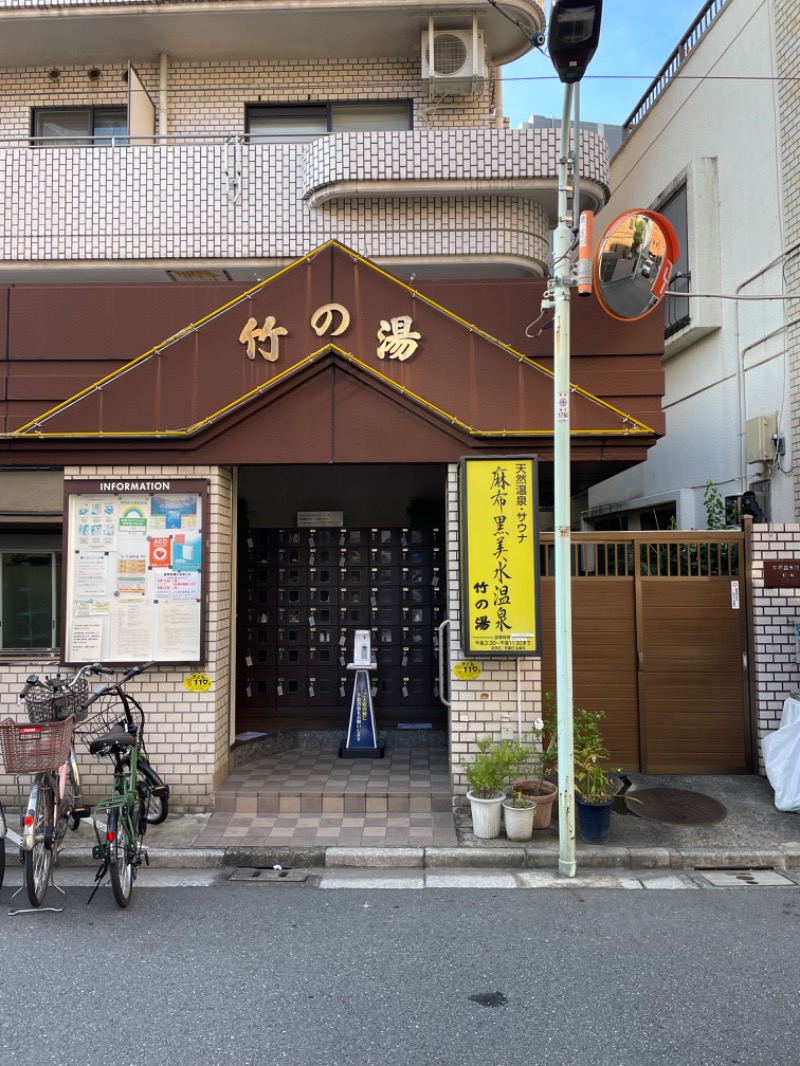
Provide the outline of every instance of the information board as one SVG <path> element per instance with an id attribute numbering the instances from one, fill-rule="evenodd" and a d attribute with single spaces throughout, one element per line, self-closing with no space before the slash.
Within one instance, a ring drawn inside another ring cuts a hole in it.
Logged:
<path id="1" fill-rule="evenodd" d="M 202 661 L 203 590 L 205 569 L 204 520 L 205 483 L 178 479 L 106 481 L 67 483 L 66 513 L 64 658 L 67 663 L 155 661 L 197 663 Z"/>
<path id="2" fill-rule="evenodd" d="M 473 655 L 511 656 L 540 654 L 540 601 L 538 543 L 538 473 L 536 457 L 461 459 L 459 470 L 462 646 L 465 653 Z"/>

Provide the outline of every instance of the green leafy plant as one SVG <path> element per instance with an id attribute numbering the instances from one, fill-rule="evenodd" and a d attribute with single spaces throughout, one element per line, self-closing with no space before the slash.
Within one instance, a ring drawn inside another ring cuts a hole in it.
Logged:
<path id="1" fill-rule="evenodd" d="M 463 759 L 459 762 L 465 774 L 470 790 L 476 797 L 484 799 L 492 798 L 503 792 L 511 777 L 527 765 L 531 754 L 530 749 L 519 741 L 503 740 L 499 741 L 487 736 L 476 740 L 477 752 L 471 760 Z"/>
<path id="2" fill-rule="evenodd" d="M 512 795 L 511 801 L 505 805 L 518 809 L 525 809 L 534 806 L 533 802 L 524 795 L 523 792 L 518 789 L 514 789 Z"/>
<path id="3" fill-rule="evenodd" d="M 573 714 L 573 734 L 575 790 L 584 802 L 595 803 L 606 802 L 615 796 L 619 788 L 619 770 L 609 769 L 606 764 L 611 755 L 604 743 L 601 731 L 601 723 L 605 716 L 604 711 L 594 711 L 584 708 L 575 708 Z M 557 759 L 557 721 L 554 695 L 549 691 L 546 695 L 547 707 L 544 726 L 550 737 L 548 752 L 554 766 Z"/>
<path id="4" fill-rule="evenodd" d="M 556 718 L 552 703 L 552 694 L 548 692 L 547 697 L 552 705 L 546 716 L 535 720 L 530 733 L 524 737 L 528 755 L 525 765 L 520 768 L 526 779 L 518 783 L 518 789 L 529 795 L 541 795 L 543 791 L 542 784 L 545 778 L 554 771 L 557 762 L 556 731 Z"/>
<path id="5" fill-rule="evenodd" d="M 725 505 L 721 495 L 715 485 L 709 480 L 706 484 L 703 498 L 706 511 L 707 521 L 707 526 L 709 530 L 717 530 L 724 529 L 726 525 Z"/>
<path id="6" fill-rule="evenodd" d="M 575 790 L 582 800 L 589 803 L 602 803 L 611 800 L 616 794 L 619 788 L 618 770 L 610 770 L 604 765 L 611 756 L 604 743 L 599 725 L 606 714 L 602 711 L 592 711 L 579 707 L 574 714 L 574 746 Z"/>

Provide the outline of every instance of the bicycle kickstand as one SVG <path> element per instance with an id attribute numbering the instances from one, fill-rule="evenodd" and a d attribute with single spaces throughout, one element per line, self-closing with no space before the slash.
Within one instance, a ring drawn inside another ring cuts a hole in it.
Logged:
<path id="1" fill-rule="evenodd" d="M 94 881 L 95 881 L 94 887 L 87 901 L 87 906 L 91 903 L 107 872 L 109 867 L 108 859 L 105 859 L 95 875 Z"/>
<path id="2" fill-rule="evenodd" d="M 35 914 L 45 912 L 61 913 L 64 909 L 64 906 L 59 907 L 47 906 L 32 907 L 15 909 L 8 912 L 9 916 L 14 916 L 24 914 Z M 54 880 L 54 865 L 50 872 L 49 887 L 53 888 L 63 896 L 67 896 L 65 892 Z M 24 883 L 12 896 L 12 900 L 24 890 Z"/>

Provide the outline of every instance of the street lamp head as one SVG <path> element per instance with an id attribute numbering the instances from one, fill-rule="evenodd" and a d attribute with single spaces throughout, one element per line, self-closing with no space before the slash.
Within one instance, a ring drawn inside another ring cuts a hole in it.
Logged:
<path id="1" fill-rule="evenodd" d="M 551 60 L 561 81 L 565 83 L 575 83 L 581 80 L 598 46 L 602 12 L 602 0 L 553 0 L 548 28 L 548 48 Z"/>

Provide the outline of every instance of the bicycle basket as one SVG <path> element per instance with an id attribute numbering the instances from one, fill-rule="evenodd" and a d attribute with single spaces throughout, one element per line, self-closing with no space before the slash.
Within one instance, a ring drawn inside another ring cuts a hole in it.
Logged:
<path id="1" fill-rule="evenodd" d="M 39 682 L 23 698 L 30 722 L 37 723 L 66 720 L 69 716 L 80 715 L 82 702 L 89 696 L 89 687 L 86 679 L 81 679 L 72 688 L 56 691 L 49 685 Z"/>
<path id="2" fill-rule="evenodd" d="M 88 718 L 75 724 L 75 734 L 88 749 L 92 741 L 108 733 L 124 731 L 128 730 L 124 709 L 116 694 L 110 694 L 102 697 L 88 709 Z M 138 716 L 134 710 L 133 717 L 134 725 L 141 729 L 142 723 L 138 721 Z M 103 751 L 95 753 L 95 757 L 102 758 L 107 753 Z"/>
<path id="3" fill-rule="evenodd" d="M 36 724 L 19 723 L 10 717 L 0 723 L 0 746 L 6 771 L 13 774 L 32 773 L 57 769 L 66 761 L 69 755 L 73 724 L 72 718 L 62 721 L 44 722 Z"/>

